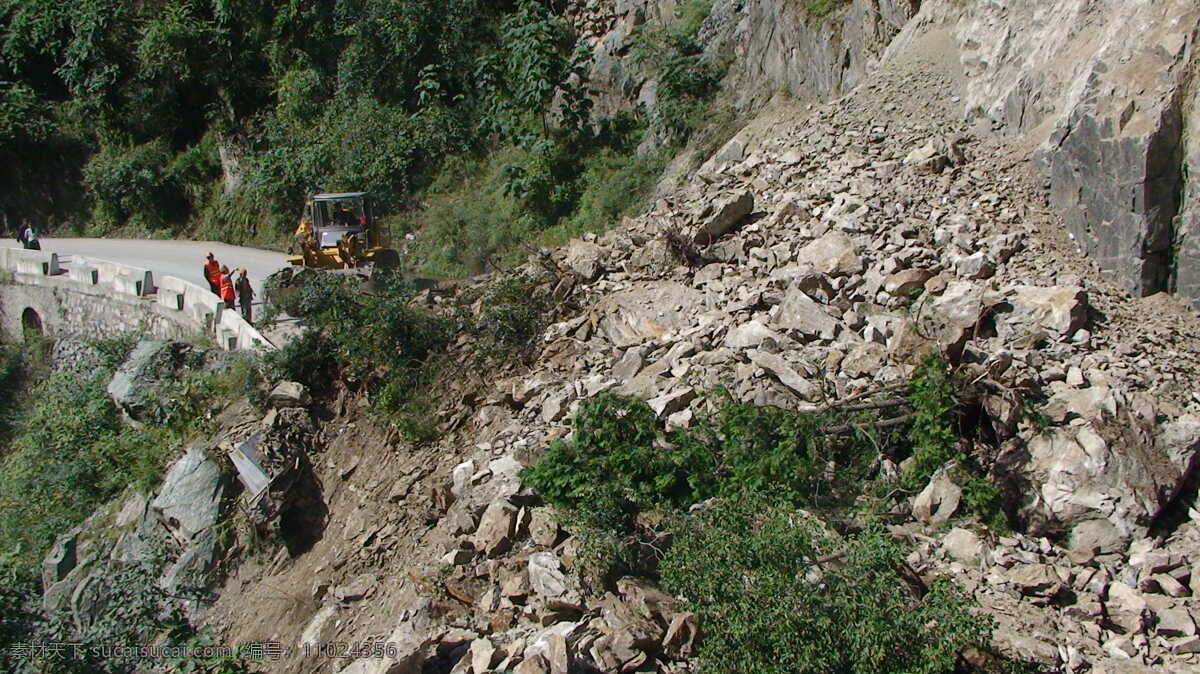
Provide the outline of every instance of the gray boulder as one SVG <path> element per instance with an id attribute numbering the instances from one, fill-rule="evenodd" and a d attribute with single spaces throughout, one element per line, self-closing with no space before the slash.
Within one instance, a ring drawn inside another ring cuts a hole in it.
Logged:
<path id="1" fill-rule="evenodd" d="M 863 263 L 853 242 L 843 234 L 835 232 L 825 235 L 809 243 L 797 253 L 796 260 L 801 267 L 832 276 L 838 276 L 861 273 L 863 269 Z"/>
<path id="2" fill-rule="evenodd" d="M 311 400 L 305 385 L 295 382 L 285 381 L 276 385 L 269 395 L 269 402 L 276 408 L 301 407 L 309 404 Z"/>
<path id="3" fill-rule="evenodd" d="M 997 334 L 1009 341 L 1042 330 L 1053 339 L 1067 339 L 1087 323 L 1087 295 L 1080 287 L 1068 286 L 1040 287 L 1032 286 L 1016 286 L 1006 293 L 1006 304 L 1011 310 L 998 312 L 996 319 Z"/>
<path id="4" fill-rule="evenodd" d="M 1154 429 L 1153 421 L 1133 412 L 1128 405 L 1120 404 L 1115 415 L 1103 423 L 1079 420 L 1075 425 L 1050 429 L 1029 439 L 1024 450 L 1028 457 L 1018 470 L 1024 500 L 1019 508 L 1031 531 L 1068 532 L 1076 557 L 1120 551 L 1127 539 L 1144 535 L 1153 521 L 1173 503 L 1196 468 L 1200 429 L 1194 418 L 1185 417 Z"/>
<path id="5" fill-rule="evenodd" d="M 702 215 L 702 222 L 695 236 L 695 242 L 700 245 L 706 245 L 721 237 L 732 229 L 754 210 L 755 201 L 753 192 L 746 190 L 739 193 L 719 198 L 707 207 Z"/>
<path id="6" fill-rule="evenodd" d="M 797 333 L 806 340 L 820 339 L 831 340 L 836 338 L 842 327 L 840 321 L 829 315 L 824 308 L 800 290 L 794 289 L 788 291 L 775 313 L 772 321 L 774 325 Z"/>
<path id="7" fill-rule="evenodd" d="M 158 494 L 150 504 L 150 511 L 180 543 L 186 545 L 192 542 L 198 534 L 213 527 L 218 522 L 225 483 L 220 467 L 210 458 L 205 450 L 198 446 L 192 446 L 168 469 Z"/>
<path id="8" fill-rule="evenodd" d="M 135 422 L 163 422 L 178 413 L 178 404 L 173 390 L 187 371 L 205 367 L 221 361 L 225 355 L 187 343 L 156 340 L 143 340 L 137 344 L 126 360 L 114 374 L 107 387 L 108 396 Z"/>
<path id="9" fill-rule="evenodd" d="M 605 298 L 594 310 L 600 315 L 596 331 L 617 347 L 639 346 L 644 342 L 659 339 L 668 333 L 692 326 L 694 318 L 704 305 L 704 294 L 697 290 L 675 283 L 668 282 L 615 293 Z"/>

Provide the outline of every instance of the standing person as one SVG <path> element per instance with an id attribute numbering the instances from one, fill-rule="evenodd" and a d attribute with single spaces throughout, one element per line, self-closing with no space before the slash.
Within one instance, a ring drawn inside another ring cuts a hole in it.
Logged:
<path id="1" fill-rule="evenodd" d="M 221 266 L 210 251 L 207 256 L 203 269 L 203 274 L 209 285 L 211 291 L 216 295 L 220 296 L 220 287 L 219 289 L 220 280 Z"/>
<path id="2" fill-rule="evenodd" d="M 31 224 L 27 224 L 22 235 L 24 248 L 30 250 L 41 250 L 40 242 L 38 238 L 38 234 L 36 228 Z"/>
<path id="3" fill-rule="evenodd" d="M 252 301 L 254 297 L 254 292 L 251 284 L 247 276 L 247 270 L 243 268 L 239 272 L 235 287 L 242 316 L 248 324 L 252 322 Z"/>
<path id="4" fill-rule="evenodd" d="M 224 302 L 227 309 L 235 309 L 235 295 L 234 284 L 232 274 L 227 266 L 220 266 L 219 286 L 221 298 Z"/>
<path id="5" fill-rule="evenodd" d="M 314 232 L 312 216 L 313 204 L 311 200 L 307 200 L 300 221 L 295 233 L 294 249 L 298 249 L 298 254 L 304 256 L 309 249 L 314 248 L 313 241 Z"/>

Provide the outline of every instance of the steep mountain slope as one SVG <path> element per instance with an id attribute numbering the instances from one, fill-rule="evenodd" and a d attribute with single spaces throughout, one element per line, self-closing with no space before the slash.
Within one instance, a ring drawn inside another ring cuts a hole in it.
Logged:
<path id="1" fill-rule="evenodd" d="M 787 2 L 717 2 L 704 26 L 711 50 L 736 43 L 729 81 L 755 112 L 747 125 L 641 215 L 604 234 L 532 256 L 522 270 L 560 303 L 560 313 L 524 363 L 499 370 L 449 373 L 441 380 L 436 417 L 443 435 L 432 447 L 413 447 L 368 415 L 365 399 L 344 393 L 324 405 L 313 447 L 303 546 L 230 551 L 231 575 L 203 617 L 232 643 L 275 639 L 290 648 L 282 659 L 259 663 L 269 671 L 419 672 L 691 671 L 705 626 L 679 602 L 642 578 L 626 577 L 604 586 L 588 582 L 579 531 L 521 481 L 520 469 L 536 464 L 585 401 L 607 391 L 642 397 L 665 426 L 692 427 L 714 410 L 709 392 L 722 386 L 737 401 L 808 411 L 906 382 L 926 353 L 939 352 L 971 386 L 974 432 L 958 442 L 1000 490 L 1012 533 L 1003 533 L 965 512 L 968 487 L 947 464 L 917 491 L 890 493 L 891 535 L 915 546 L 906 564 L 923 579 L 953 578 L 995 619 L 994 650 L 1049 671 L 1197 671 L 1200 570 L 1191 559 L 1200 536 L 1195 483 L 1200 434 L 1196 317 L 1184 299 L 1160 293 L 1173 274 L 1186 297 L 1187 249 L 1185 231 L 1190 213 L 1194 52 L 1198 16 L 1188 3 L 963 3 L 928 0 L 916 6 L 856 1 L 824 20 L 875 28 L 826 33 Z M 616 3 L 613 12 L 579 12 L 596 34 L 596 69 L 614 77 L 613 108 L 648 95 L 651 79 L 621 80 L 621 36 L 647 12 L 670 16 L 669 3 Z M 430 305 L 472 304 L 481 280 L 421 295 Z M 386 643 L 374 654 L 325 645 Z M 903 471 L 890 456 L 877 456 L 877 473 Z M 471 346 L 464 335 L 451 351 L 465 355 Z M 280 404 L 300 416 L 298 397 Z"/>

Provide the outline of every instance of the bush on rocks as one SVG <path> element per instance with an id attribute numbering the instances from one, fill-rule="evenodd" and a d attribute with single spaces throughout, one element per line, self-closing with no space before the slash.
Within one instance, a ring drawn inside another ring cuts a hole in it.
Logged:
<path id="1" fill-rule="evenodd" d="M 705 635 L 699 651 L 700 672 L 817 673 L 954 672 L 959 652 L 968 647 L 985 643 L 991 629 L 989 618 L 970 614 L 967 600 L 948 580 L 926 587 L 905 564 L 902 547 L 875 528 L 842 540 L 806 513 L 758 499 L 727 499 L 685 522 L 661 566 L 665 587 L 687 600 L 690 609 L 699 614 Z"/>

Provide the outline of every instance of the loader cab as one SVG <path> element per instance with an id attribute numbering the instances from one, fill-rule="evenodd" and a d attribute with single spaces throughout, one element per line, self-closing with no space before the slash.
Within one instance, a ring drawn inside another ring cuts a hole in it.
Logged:
<path id="1" fill-rule="evenodd" d="M 313 225 L 313 233 L 318 249 L 336 248 L 339 242 L 348 234 L 358 236 L 364 248 L 377 245 L 373 235 L 372 216 L 368 195 L 362 192 L 352 193 L 330 193 L 314 195 L 311 200 L 310 213 L 306 213 Z"/>

